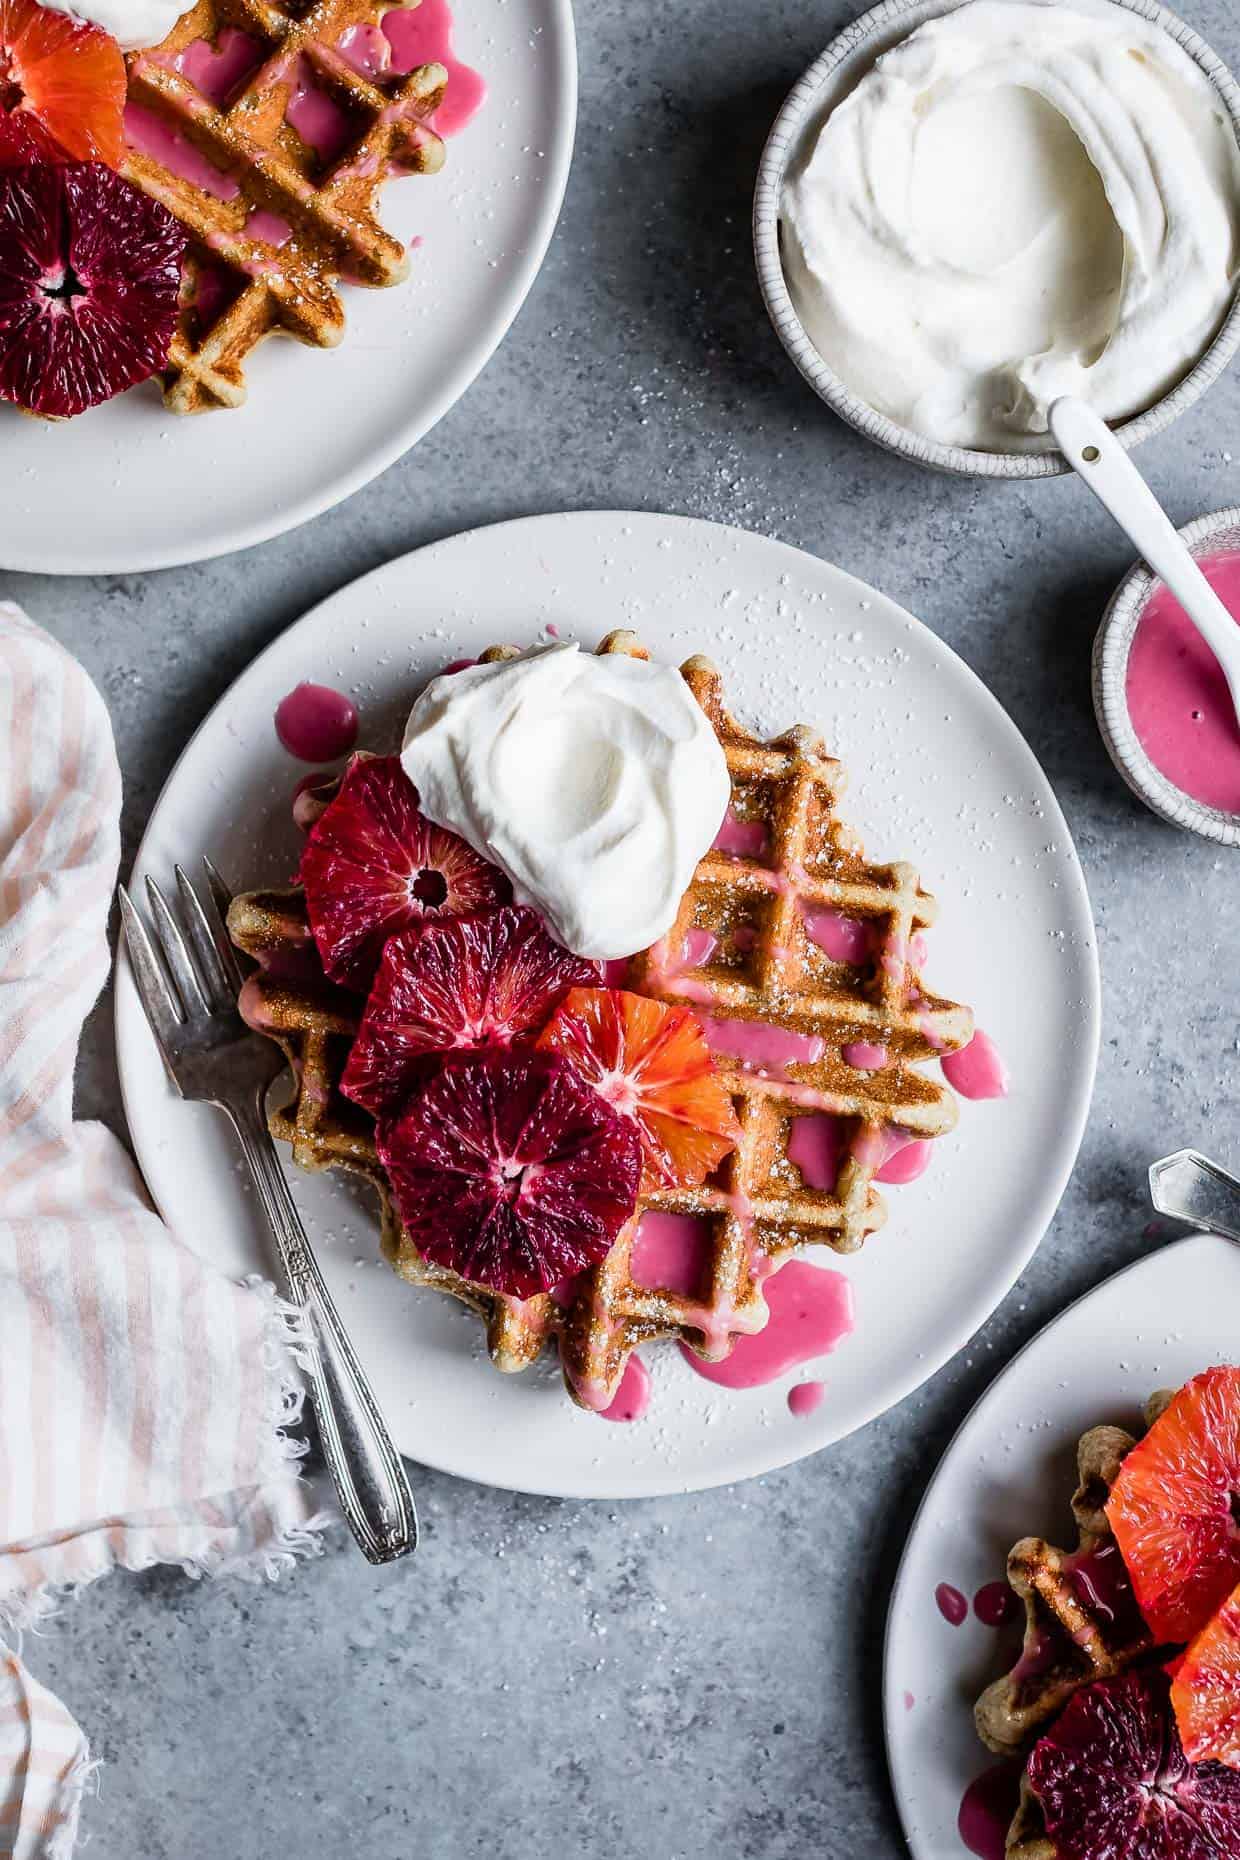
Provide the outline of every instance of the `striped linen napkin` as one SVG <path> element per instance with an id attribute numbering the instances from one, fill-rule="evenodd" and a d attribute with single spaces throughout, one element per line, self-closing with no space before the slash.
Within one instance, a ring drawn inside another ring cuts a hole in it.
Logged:
<path id="1" fill-rule="evenodd" d="M 192 1574 L 274 1575 L 319 1547 L 315 1494 L 298 1473 L 299 1446 L 284 1431 L 299 1417 L 302 1391 L 290 1346 L 297 1341 L 293 1315 L 266 1285 L 236 1285 L 175 1241 L 152 1210 L 132 1162 L 109 1130 L 72 1119 L 73 1070 L 82 1025 L 107 976 L 106 926 L 119 858 L 120 777 L 105 705 L 80 666 L 15 606 L 0 603 L 0 1636 L 34 1622 L 68 1592 L 113 1569 L 176 1563 Z M 64 1707 L 30 1677 L 13 1649 L 0 1645 L 0 1860 L 60 1860 L 72 1847 L 83 1785 L 92 1768 L 86 1739 Z"/>

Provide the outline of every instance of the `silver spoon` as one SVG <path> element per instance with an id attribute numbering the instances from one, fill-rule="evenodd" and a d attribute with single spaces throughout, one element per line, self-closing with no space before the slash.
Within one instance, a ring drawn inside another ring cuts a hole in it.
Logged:
<path id="1" fill-rule="evenodd" d="M 1149 1170 L 1150 1197 L 1154 1207 L 1159 1213 L 1182 1221 L 1200 1230 L 1210 1232 L 1234 1241 L 1240 1241 L 1240 1181 L 1198 1152 L 1186 1148 L 1154 1163 Z"/>
<path id="2" fill-rule="evenodd" d="M 1240 726 L 1240 628 L 1218 596 L 1127 453 L 1103 419 L 1088 404 L 1070 395 L 1053 402 L 1048 414 L 1052 435 L 1070 464 L 1124 532 L 1152 570 L 1175 597 L 1212 652 L 1224 674 Z"/>

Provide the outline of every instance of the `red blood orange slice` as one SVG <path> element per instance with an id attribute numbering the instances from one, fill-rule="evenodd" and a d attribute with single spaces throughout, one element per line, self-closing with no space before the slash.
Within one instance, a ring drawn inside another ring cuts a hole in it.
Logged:
<path id="1" fill-rule="evenodd" d="M 416 792 L 396 757 L 356 757 L 346 772 L 339 791 L 310 831 L 300 868 L 311 926 L 329 977 L 364 992 L 368 989 L 388 938 L 418 924 L 482 910 L 506 902 L 511 892 L 505 877 L 454 834 L 427 821 L 419 809 Z"/>
<path id="2" fill-rule="evenodd" d="M 0 0 L 0 113 L 14 122 L 0 139 L 0 162 L 5 160 L 4 151 L 25 137 L 32 151 L 45 157 L 57 147 L 72 159 L 119 165 L 123 143 L 122 118 L 127 87 L 123 59 L 117 42 L 100 29 L 27 0 Z"/>
<path id="3" fill-rule="evenodd" d="M 1158 1641 L 1185 1642 L 1200 1630 L 1240 1579 L 1240 1368 L 1216 1366 L 1188 1382 L 1125 1461 L 1106 1506 L 1107 1516 L 1131 1578 L 1138 1605 Z"/>
<path id="4" fill-rule="evenodd" d="M 471 1281 L 523 1298 L 547 1291 L 603 1259 L 634 1209 L 641 1170 L 641 1146 L 635 1127 L 605 1103 L 565 1062 L 548 1053 L 486 1053 L 447 1064 L 399 1114 L 379 1124 L 378 1151 L 408 1233 L 423 1256 Z"/>
<path id="5" fill-rule="evenodd" d="M 1240 1586 L 1236 1587 L 1189 1646 L 1184 1657 L 1175 1663 L 1171 1697 L 1185 1753 L 1191 1761 L 1200 1762 L 1211 1759 L 1240 1770 Z"/>
<path id="6" fill-rule="evenodd" d="M 377 1115 L 398 1105 L 424 1074 L 426 1059 L 454 1051 L 531 1042 L 571 986 L 598 980 L 595 965 L 566 951 L 550 937 L 535 911 L 511 905 L 468 917 L 441 920 L 389 939 L 341 1082 L 344 1093 Z"/>
<path id="7" fill-rule="evenodd" d="M 719 1078 L 701 1026 L 689 1008 L 656 1002 L 626 991 L 596 987 L 572 989 L 538 1040 L 539 1047 L 565 1057 L 607 1102 L 635 1123 L 642 1137 L 645 1187 L 692 1187 L 699 1184 L 738 1143 L 740 1129 L 730 1097 Z"/>

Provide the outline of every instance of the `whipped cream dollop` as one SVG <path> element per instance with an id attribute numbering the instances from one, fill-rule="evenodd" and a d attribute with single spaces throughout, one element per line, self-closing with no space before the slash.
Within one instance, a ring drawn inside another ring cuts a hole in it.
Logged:
<path id="1" fill-rule="evenodd" d="M 74 19 L 97 25 L 116 39 L 123 50 L 129 51 L 152 47 L 162 42 L 189 7 L 181 0 L 75 0 L 71 6 L 63 0 L 42 0 L 43 4 Z"/>
<path id="2" fill-rule="evenodd" d="M 1045 449 L 1048 406 L 1063 393 L 1078 394 L 1111 421 L 1141 412 L 1177 384 L 1211 344 L 1233 296 L 1239 261 L 1240 164 L 1234 127 L 1212 82 L 1167 31 L 1108 0 L 975 0 L 921 26 L 886 54 L 829 115 L 805 161 L 790 172 L 781 203 L 785 275 L 802 324 L 830 368 L 869 405 L 931 440 L 991 450 Z"/>
<path id="3" fill-rule="evenodd" d="M 535 907 L 568 950 L 600 961 L 626 957 L 652 944 L 670 928 L 698 861 L 712 844 L 731 796 L 725 757 L 713 729 L 677 670 L 620 654 L 581 654 L 575 644 L 562 643 L 436 678 L 423 691 L 409 716 L 401 758 L 429 819 L 454 831 L 509 875 L 517 900 Z"/>

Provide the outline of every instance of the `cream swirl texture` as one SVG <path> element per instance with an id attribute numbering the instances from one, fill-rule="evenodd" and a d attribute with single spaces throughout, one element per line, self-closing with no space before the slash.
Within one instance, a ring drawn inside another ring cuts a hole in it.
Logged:
<path id="1" fill-rule="evenodd" d="M 564 946 L 580 955 L 604 961 L 627 956 L 651 945 L 671 927 L 698 861 L 713 842 L 729 802 L 730 783 L 724 755 L 711 726 L 677 670 L 619 654 L 591 656 L 564 642 L 434 679 L 419 697 L 408 719 L 401 759 L 429 819 L 453 830 L 510 877 L 517 900 L 537 908 Z"/>
<path id="2" fill-rule="evenodd" d="M 790 172 L 781 203 L 784 263 L 790 291 L 808 337 L 848 388 L 901 425 L 937 442 L 995 450 L 1044 449 L 1048 406 L 1062 393 L 1080 394 L 1110 421 L 1142 411 L 1179 383 L 1210 345 L 1232 300 L 1240 261 L 1240 163 L 1234 126 L 1214 85 L 1169 32 L 1108 0 L 972 0 L 957 10 L 927 22 L 886 53 L 828 117 L 804 160 Z"/>
<path id="3" fill-rule="evenodd" d="M 125 52 L 159 45 L 189 8 L 184 0 L 73 0 L 72 6 L 65 0 L 41 0 L 45 5 L 72 18 L 98 26 L 117 40 Z"/>

